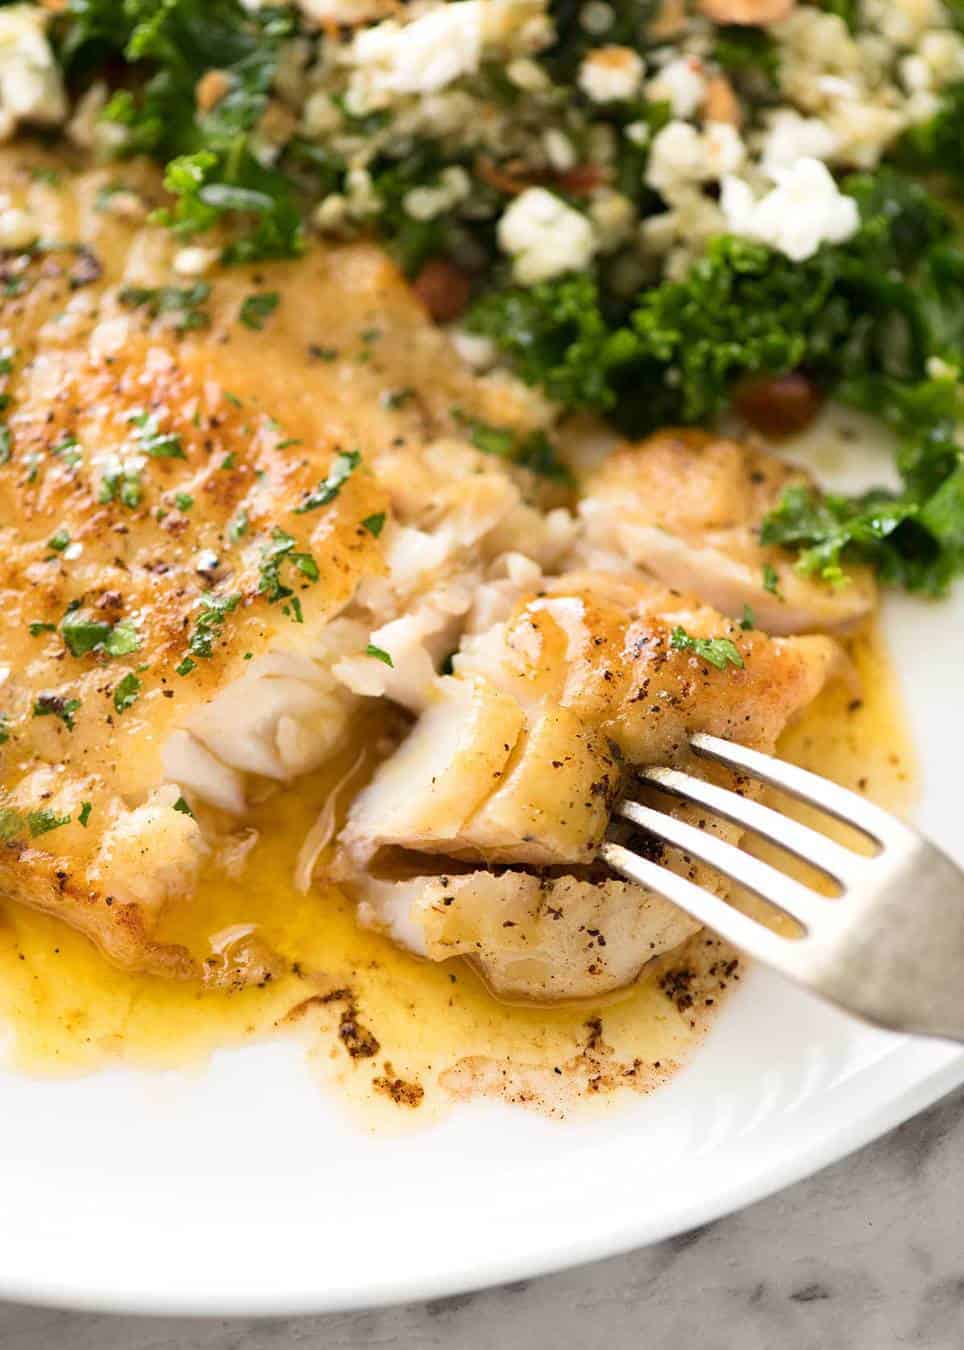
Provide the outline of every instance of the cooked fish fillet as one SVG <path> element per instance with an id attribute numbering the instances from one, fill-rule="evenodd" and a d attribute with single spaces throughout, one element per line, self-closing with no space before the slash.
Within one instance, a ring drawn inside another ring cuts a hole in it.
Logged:
<path id="1" fill-rule="evenodd" d="M 508 997 L 569 998 L 607 992 L 633 979 L 646 962 L 684 940 L 697 926 L 646 888 L 600 878 L 590 870 L 616 798 L 636 765 L 689 761 L 688 736 L 702 730 L 770 751 L 787 722 L 811 701 L 841 664 L 840 649 L 826 636 L 776 638 L 738 627 L 713 610 L 641 578 L 585 572 L 547 580 L 540 594 L 521 599 L 508 620 L 463 638 L 450 675 L 437 679 L 432 698 L 408 737 L 355 801 L 341 836 L 341 871 L 364 901 L 363 916 L 427 957 L 469 954 L 495 989 Z M 739 832 L 723 822 L 708 822 L 697 809 L 679 808 L 703 826 L 735 839 Z M 703 884 L 715 885 L 707 871 L 679 858 L 670 863 Z M 721 668 L 706 657 L 703 641 L 718 662 L 722 643 L 728 656 Z"/>
<path id="2" fill-rule="evenodd" d="M 805 474 L 761 450 L 697 430 L 665 430 L 636 445 L 624 446 L 608 457 L 587 483 L 580 510 L 586 524 L 590 552 L 621 555 L 666 584 L 698 595 L 730 617 L 739 618 L 748 604 L 761 628 L 777 634 L 844 629 L 870 613 L 876 604 L 876 586 L 870 569 L 852 566 L 843 585 L 832 586 L 796 571 L 793 556 L 779 547 L 761 545 L 758 532 L 763 519 L 791 484 L 808 482 Z"/>
<path id="3" fill-rule="evenodd" d="M 143 165 L 79 174 L 38 150 L 11 149 L 0 154 L 0 190 L 35 223 L 42 246 L 4 257 L 0 325 L 7 413 L 0 449 L 0 826 L 0 893 L 58 916 L 89 935 L 117 962 L 185 977 L 199 973 L 189 953 L 151 936 L 164 907 L 188 901 L 212 840 L 241 816 L 250 797 L 316 766 L 339 743 L 361 694 L 387 692 L 416 707 L 437 655 L 469 604 L 473 569 L 524 535 L 549 559 L 566 543 L 573 522 L 566 511 L 548 517 L 534 480 L 465 444 L 466 417 L 529 431 L 545 419 L 542 404 L 508 379 L 471 376 L 390 263 L 371 246 L 315 251 L 291 264 L 214 269 L 200 285 L 179 275 L 170 233 L 142 223 L 158 187 Z M 411 653 L 395 670 L 365 652 L 370 643 Z M 412 671 L 420 653 L 430 668 Z"/>

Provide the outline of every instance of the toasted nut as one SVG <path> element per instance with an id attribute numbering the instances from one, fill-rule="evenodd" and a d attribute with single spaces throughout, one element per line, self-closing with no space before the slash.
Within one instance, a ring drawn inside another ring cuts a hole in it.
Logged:
<path id="1" fill-rule="evenodd" d="M 231 87 L 231 81 L 229 77 L 224 71 L 217 69 L 209 69 L 198 82 L 195 89 L 195 97 L 197 109 L 202 113 L 209 111 L 224 97 Z"/>
<path id="2" fill-rule="evenodd" d="M 775 23 L 787 18 L 796 6 L 796 0 L 698 0 L 698 9 L 714 22 L 744 25 L 765 25 Z"/>
<path id="3" fill-rule="evenodd" d="M 435 258 L 426 262 L 413 282 L 413 289 L 429 314 L 436 322 L 443 323 L 451 322 L 460 316 L 468 305 L 471 294 L 471 282 L 469 276 L 456 265 L 447 259 Z"/>
<path id="4" fill-rule="evenodd" d="M 648 27 L 648 36 L 655 41 L 664 41 L 679 35 L 686 27 L 686 0 L 663 0 L 658 12 Z"/>
<path id="5" fill-rule="evenodd" d="M 722 75 L 715 75 L 707 81 L 702 110 L 704 120 L 708 122 L 722 123 L 739 129 L 742 122 L 742 110 L 738 99 L 728 79 Z"/>
<path id="6" fill-rule="evenodd" d="M 734 407 L 752 428 L 764 435 L 778 438 L 793 435 L 806 429 L 817 415 L 823 402 L 823 392 L 806 376 L 798 371 L 780 376 L 749 379 L 740 384 L 734 395 Z"/>

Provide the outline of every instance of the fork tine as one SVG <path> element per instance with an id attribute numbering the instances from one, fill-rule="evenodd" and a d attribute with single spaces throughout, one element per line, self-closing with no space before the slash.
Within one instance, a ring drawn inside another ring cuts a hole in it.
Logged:
<path id="1" fill-rule="evenodd" d="M 836 843 L 824 835 L 758 802 L 694 776 L 669 768 L 654 767 L 640 769 L 637 776 L 664 790 L 707 807 L 714 812 L 775 843 L 832 878 L 842 882 L 851 882 L 866 874 L 868 860 Z"/>
<path id="2" fill-rule="evenodd" d="M 809 932 L 822 920 L 826 921 L 832 913 L 834 901 L 819 897 L 817 893 L 795 881 L 778 870 L 712 834 L 677 818 L 632 801 L 623 800 L 617 807 L 618 813 L 696 858 L 711 865 L 726 876 L 742 885 L 798 922 Z"/>
<path id="3" fill-rule="evenodd" d="M 599 856 L 613 871 L 662 895 L 692 917 L 753 957 L 789 973 L 793 964 L 793 942 L 776 934 L 715 895 L 665 867 L 651 861 L 614 842 L 604 840 L 599 850 Z"/>
<path id="4" fill-rule="evenodd" d="M 845 824 L 858 828 L 882 847 L 900 837 L 904 843 L 913 843 L 915 835 L 885 811 L 853 792 L 799 767 L 731 741 L 701 733 L 694 733 L 689 740 L 693 750 L 699 754 L 749 774 L 810 804 Z"/>

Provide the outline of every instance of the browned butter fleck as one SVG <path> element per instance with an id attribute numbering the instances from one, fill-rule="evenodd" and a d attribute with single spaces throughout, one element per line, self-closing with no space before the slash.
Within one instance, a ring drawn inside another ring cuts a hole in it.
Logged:
<path id="1" fill-rule="evenodd" d="M 117 971 L 81 938 L 51 919 L 8 903 L 0 909 L 0 1021 L 9 1031 L 8 1059 L 17 1069 L 36 1074 L 88 1072 L 116 1062 L 139 1066 L 201 1067 L 211 1051 L 275 1034 L 302 1037 L 312 1066 L 372 1129 L 431 1118 L 456 1098 L 493 1094 L 561 1116 L 614 1100 L 622 1090 L 649 1091 L 689 1059 L 740 972 L 735 954 L 704 932 L 648 970 L 636 986 L 602 1003 L 551 1007 L 511 1006 L 495 1000 L 472 971 L 460 962 L 439 965 L 417 960 L 355 924 L 351 904 L 335 887 L 322 887 L 302 896 L 292 884 L 294 862 L 305 835 L 350 760 L 265 803 L 253 824 L 261 831 L 240 883 L 212 870 L 191 909 L 168 920 L 165 935 L 205 952 L 213 936 L 236 933 L 265 942 L 283 957 L 284 971 L 260 987 L 221 993 Z M 866 630 L 848 641 L 860 682 L 860 697 L 843 682 L 828 690 L 781 742 L 782 753 L 901 812 L 913 804 L 915 768 L 886 655 L 875 632 Z"/>

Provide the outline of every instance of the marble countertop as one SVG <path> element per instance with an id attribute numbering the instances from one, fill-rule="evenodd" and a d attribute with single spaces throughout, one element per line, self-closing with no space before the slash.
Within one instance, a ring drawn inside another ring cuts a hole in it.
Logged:
<path id="1" fill-rule="evenodd" d="M 431 1350 L 640 1350 L 900 1350 L 961 1350 L 964 1341 L 964 1089 L 877 1143 L 797 1186 L 736 1215 L 655 1247 L 555 1276 L 477 1294 L 377 1312 L 300 1319 L 191 1321 L 86 1315 L 0 1304 L 1 1350 L 302 1350 Z"/>

